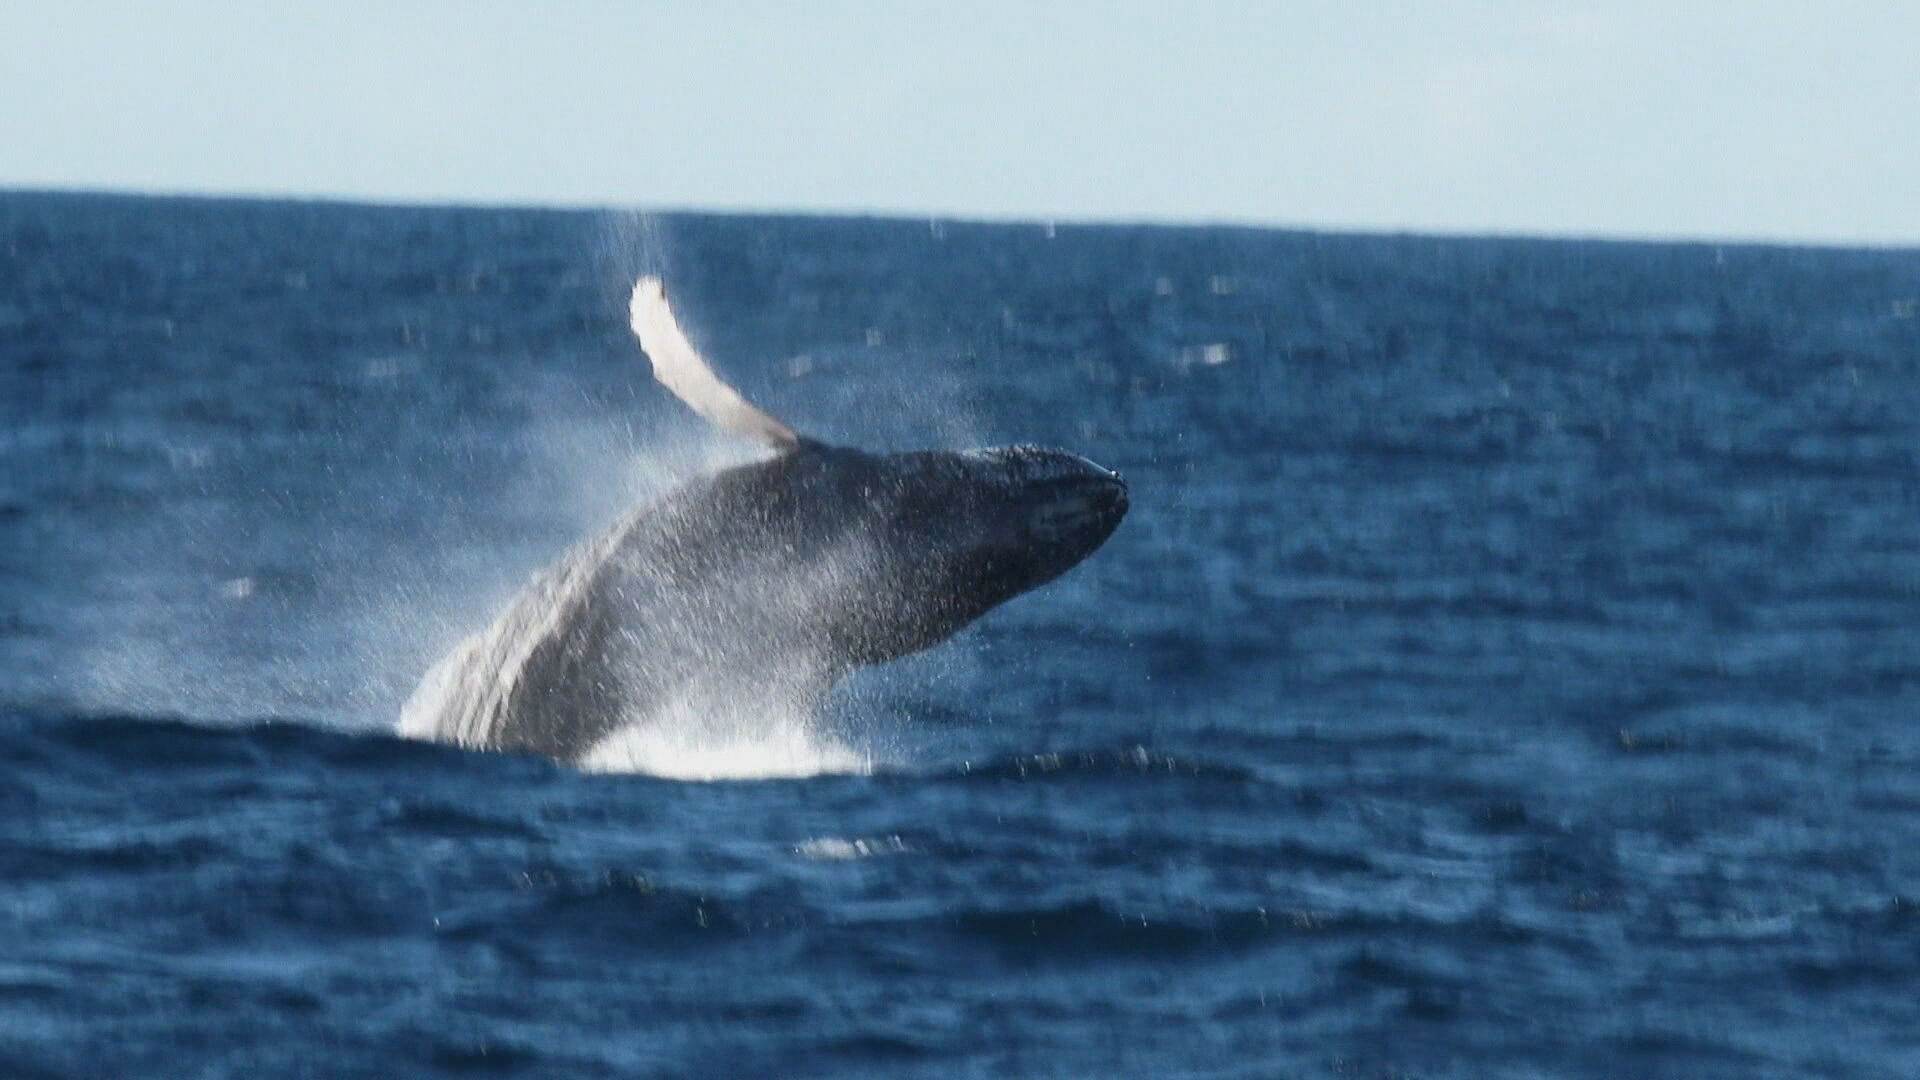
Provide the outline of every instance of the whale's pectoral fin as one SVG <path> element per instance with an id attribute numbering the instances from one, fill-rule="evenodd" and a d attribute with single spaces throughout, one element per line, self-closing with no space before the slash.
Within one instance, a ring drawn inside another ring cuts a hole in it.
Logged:
<path id="1" fill-rule="evenodd" d="M 631 327 L 651 362 L 655 379 L 703 417 L 723 429 L 783 450 L 798 447 L 802 441 L 791 428 L 754 406 L 717 376 L 681 330 L 669 305 L 660 278 L 649 276 L 638 279 L 632 295 L 630 307 Z"/>

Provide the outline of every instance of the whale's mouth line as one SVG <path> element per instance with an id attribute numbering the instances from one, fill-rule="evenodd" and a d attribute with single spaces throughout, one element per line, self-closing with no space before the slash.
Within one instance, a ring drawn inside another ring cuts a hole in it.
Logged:
<path id="1" fill-rule="evenodd" d="M 1054 540 L 1082 533 L 1091 528 L 1107 524 L 1116 524 L 1128 509 L 1128 492 L 1125 483 L 1116 475 L 1057 480 L 1046 484 L 1041 493 L 1042 501 L 1028 520 L 1029 529 L 1042 540 Z"/>

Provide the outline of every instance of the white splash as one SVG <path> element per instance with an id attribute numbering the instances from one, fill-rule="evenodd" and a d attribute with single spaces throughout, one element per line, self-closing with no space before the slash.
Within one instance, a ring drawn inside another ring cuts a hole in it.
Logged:
<path id="1" fill-rule="evenodd" d="M 700 780 L 789 778 L 871 773 L 872 758 L 821 729 L 816 718 L 801 710 L 732 715 L 678 701 L 665 712 L 624 727 L 595 745 L 580 762 L 584 771 L 602 773 L 637 773 L 671 779 Z"/>
<path id="2" fill-rule="evenodd" d="M 875 839 L 824 837 L 811 839 L 797 846 L 795 852 L 805 858 L 822 861 L 845 861 L 894 854 L 903 854 L 912 850 L 897 834 Z"/>

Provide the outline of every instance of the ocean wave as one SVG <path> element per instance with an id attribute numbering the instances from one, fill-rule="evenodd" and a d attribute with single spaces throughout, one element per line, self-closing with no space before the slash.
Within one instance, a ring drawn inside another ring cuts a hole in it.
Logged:
<path id="1" fill-rule="evenodd" d="M 930 774 L 939 778 L 977 780 L 1100 779 L 1121 776 L 1162 776 L 1225 784 L 1243 784 L 1256 780 L 1252 770 L 1239 765 L 1194 758 L 1184 758 L 1136 745 L 1117 749 L 1095 749 L 1008 755 L 979 762 L 965 761 Z"/>

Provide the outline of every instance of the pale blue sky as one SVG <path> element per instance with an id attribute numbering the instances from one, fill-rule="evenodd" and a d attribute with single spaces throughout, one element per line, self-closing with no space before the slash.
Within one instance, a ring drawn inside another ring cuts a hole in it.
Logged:
<path id="1" fill-rule="evenodd" d="M 892 212 L 986 217 L 1224 221 L 1329 227 L 1920 243 L 1920 4 L 1900 2 L 1436 3 L 524 3 L 47 3 L 0 0 L 0 185 L 319 195 L 388 200 Z"/>

